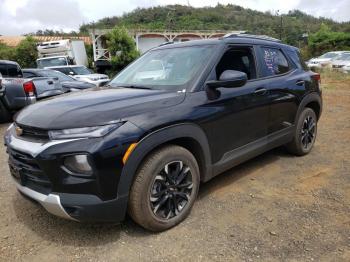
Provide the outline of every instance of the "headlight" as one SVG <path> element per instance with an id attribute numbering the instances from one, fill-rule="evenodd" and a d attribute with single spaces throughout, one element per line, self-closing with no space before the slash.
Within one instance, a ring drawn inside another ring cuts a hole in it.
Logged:
<path id="1" fill-rule="evenodd" d="M 101 137 L 107 135 L 107 134 L 121 126 L 124 123 L 120 122 L 122 123 L 111 124 L 109 125 L 90 127 L 77 128 L 60 130 L 55 130 L 49 131 L 49 137 L 53 140 L 64 139 L 85 138 L 92 138 Z"/>
<path id="2" fill-rule="evenodd" d="M 81 155 L 74 155 L 65 157 L 64 162 L 64 166 L 70 171 L 74 173 L 87 175 L 91 175 L 92 173 L 92 168 L 89 162 L 88 157 L 88 156 L 84 154 L 79 154 Z"/>

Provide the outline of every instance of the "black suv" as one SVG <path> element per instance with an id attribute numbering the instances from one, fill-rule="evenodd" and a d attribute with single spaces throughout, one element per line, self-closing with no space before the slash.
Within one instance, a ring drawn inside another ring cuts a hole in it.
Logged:
<path id="1" fill-rule="evenodd" d="M 19 113 L 5 135 L 11 173 L 20 192 L 37 201 L 50 213 L 77 221 L 121 221 L 127 212 L 139 224 L 150 230 L 159 231 L 175 226 L 189 214 L 197 195 L 200 184 L 244 161 L 283 144 L 295 155 L 304 155 L 310 152 L 315 141 L 318 121 L 322 110 L 320 75 L 307 70 L 300 58 L 298 49 L 281 43 L 277 39 L 248 35 L 229 35 L 221 39 L 192 41 L 161 46 L 146 53 L 122 71 L 106 86 L 37 103 L 28 107 Z"/>

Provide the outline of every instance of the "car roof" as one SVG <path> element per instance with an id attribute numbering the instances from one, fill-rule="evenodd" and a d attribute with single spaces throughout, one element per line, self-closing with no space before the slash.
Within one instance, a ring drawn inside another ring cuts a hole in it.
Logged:
<path id="1" fill-rule="evenodd" d="M 281 43 L 278 39 L 270 38 L 265 36 L 253 35 L 246 36 L 242 35 L 234 35 L 230 36 L 224 37 L 217 39 L 213 39 L 195 40 L 183 42 L 175 43 L 164 44 L 151 50 L 166 49 L 171 48 L 191 46 L 210 45 L 236 44 L 260 45 L 271 46 L 282 48 L 286 48 L 294 50 L 297 50 L 298 48 L 285 44 Z"/>
<path id="2" fill-rule="evenodd" d="M 87 67 L 83 65 L 67 65 L 65 66 L 59 66 L 49 67 L 52 68 L 63 68 L 78 67 Z"/>
<path id="3" fill-rule="evenodd" d="M 7 60 L 0 60 L 0 63 L 3 64 L 7 64 L 18 65 L 18 63 L 13 61 Z"/>

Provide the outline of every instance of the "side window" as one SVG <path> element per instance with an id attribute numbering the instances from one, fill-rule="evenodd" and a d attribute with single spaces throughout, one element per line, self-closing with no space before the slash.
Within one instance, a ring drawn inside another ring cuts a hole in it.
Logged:
<path id="1" fill-rule="evenodd" d="M 278 49 L 272 48 L 263 47 L 261 48 L 262 52 L 262 73 L 264 77 L 268 76 L 272 76 L 287 73 L 290 69 L 290 68 L 287 60 L 283 53 Z"/>
<path id="2" fill-rule="evenodd" d="M 10 64 L 12 65 L 7 65 L 8 73 L 9 77 L 15 78 L 19 77 L 23 77 L 22 73 L 20 69 L 17 65 L 14 65 Z"/>
<path id="3" fill-rule="evenodd" d="M 24 79 L 25 78 L 33 78 L 38 77 L 34 74 L 29 72 L 23 72 Z"/>
<path id="4" fill-rule="evenodd" d="M 293 50 L 288 50 L 287 53 L 290 58 L 294 64 L 295 64 L 298 69 L 303 69 L 308 71 L 309 70 L 305 63 L 302 59 L 299 51 L 297 50 L 291 51 Z"/>
<path id="5" fill-rule="evenodd" d="M 7 68 L 5 64 L 0 64 L 0 73 L 4 78 L 7 77 L 8 77 Z"/>
<path id="6" fill-rule="evenodd" d="M 232 48 L 228 50 L 227 50 L 216 67 L 216 76 L 218 80 L 220 76 L 225 70 L 234 70 L 243 72 L 247 74 L 248 80 L 251 79 L 255 79 L 256 77 L 256 71 L 254 57 L 252 53 L 252 49 L 248 48 Z"/>

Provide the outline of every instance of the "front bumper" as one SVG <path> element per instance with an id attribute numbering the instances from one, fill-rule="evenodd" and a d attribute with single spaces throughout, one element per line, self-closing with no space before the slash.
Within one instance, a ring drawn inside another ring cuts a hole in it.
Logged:
<path id="1" fill-rule="evenodd" d="M 117 133 L 117 141 L 113 135 L 108 138 L 84 139 L 74 139 L 50 141 L 37 141 L 17 136 L 12 125 L 5 134 L 5 143 L 9 157 L 9 163 L 11 174 L 15 180 L 18 190 L 24 195 L 38 202 L 50 213 L 63 218 L 84 222 L 119 222 L 124 219 L 127 210 L 128 194 L 118 192 L 118 185 L 121 179 L 122 165 L 122 157 L 129 143 L 124 138 L 121 145 L 118 141 L 122 135 Z M 62 159 L 67 155 L 83 153 L 88 153 L 93 162 L 94 174 L 90 177 L 83 177 L 64 171 Z M 127 134 L 126 130 L 129 130 L 135 134 L 136 126 L 126 122 L 120 129 L 120 133 Z"/>
<path id="2" fill-rule="evenodd" d="M 48 212 L 54 215 L 67 219 L 76 220 L 68 214 L 62 206 L 61 203 L 60 198 L 59 196 L 55 194 L 51 194 L 47 195 L 40 193 L 29 188 L 21 185 L 19 183 L 15 182 L 18 190 L 19 191 L 24 195 L 37 202 L 43 206 Z"/>

